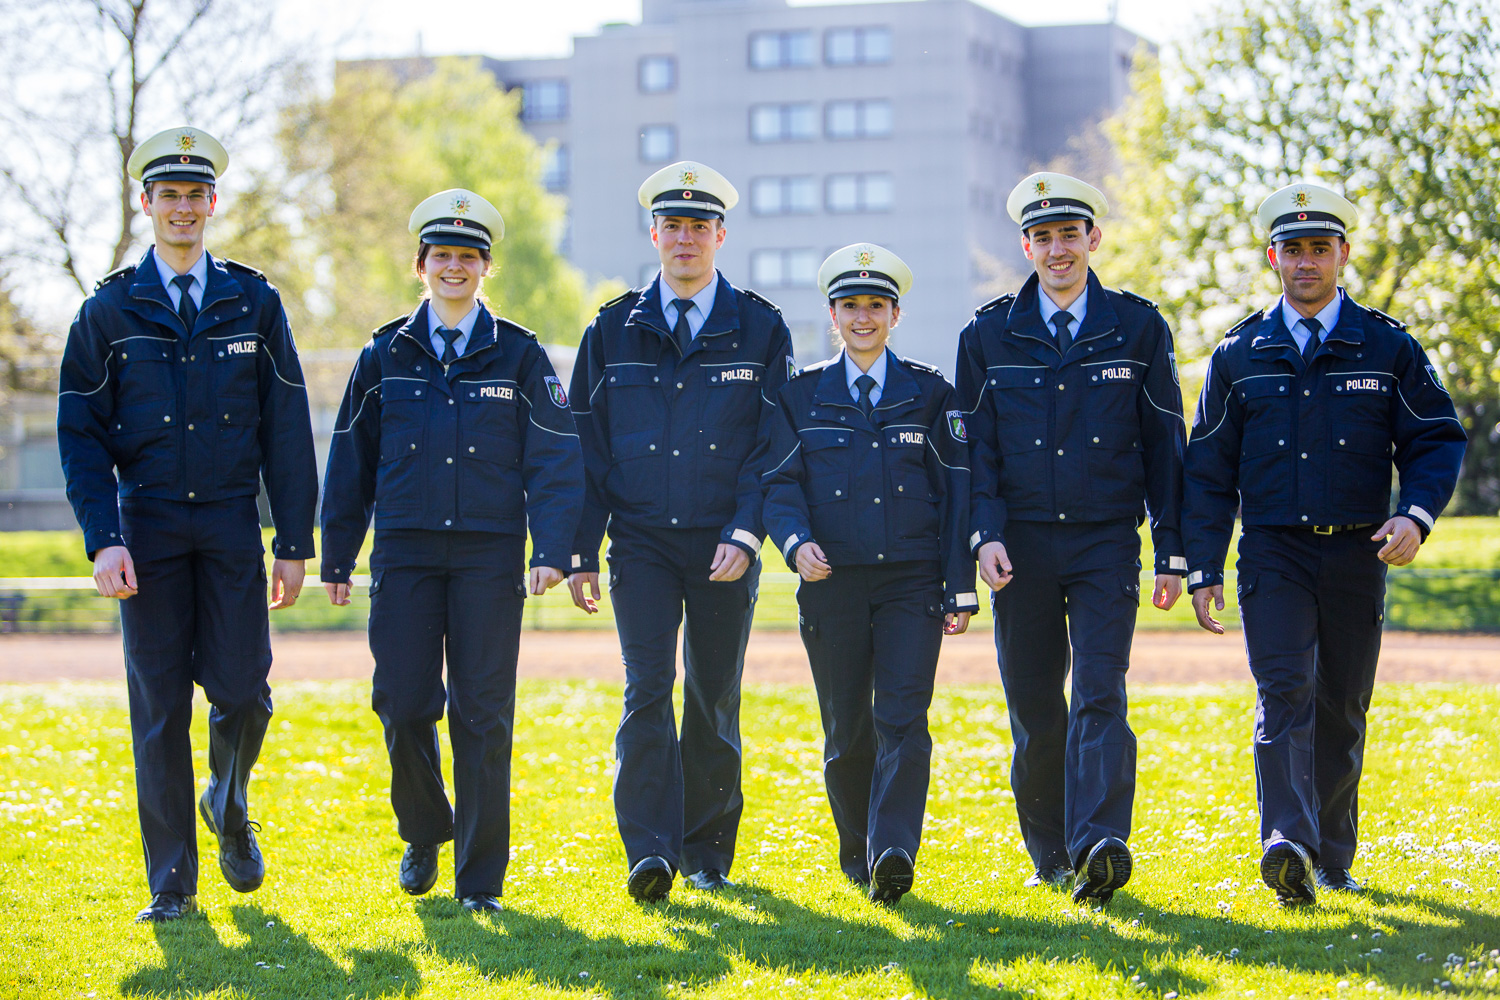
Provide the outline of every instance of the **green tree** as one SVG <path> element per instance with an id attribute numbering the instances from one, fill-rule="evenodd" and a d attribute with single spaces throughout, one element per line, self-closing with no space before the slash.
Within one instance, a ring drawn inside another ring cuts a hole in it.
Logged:
<path id="1" fill-rule="evenodd" d="M 364 341 L 375 326 L 411 310 L 422 289 L 412 270 L 416 239 L 406 230 L 410 211 L 429 194 L 455 187 L 472 189 L 496 205 L 505 219 L 505 238 L 494 245 L 494 268 L 485 291 L 495 311 L 533 330 L 546 342 L 576 343 L 598 304 L 615 291 L 615 284 L 591 285 L 555 250 L 566 215 L 563 200 L 547 193 L 541 182 L 543 150 L 518 123 L 519 95 L 507 93 L 475 60 L 445 59 L 340 67 L 332 96 L 309 99 L 287 112 L 281 139 L 290 174 L 313 182 L 292 182 L 292 193 L 299 201 L 313 272 L 329 276 L 309 291 L 315 317 L 298 342 L 350 346 Z"/>
<path id="2" fill-rule="evenodd" d="M 1500 372 L 1495 350 L 1500 321 L 1500 117 L 1497 0 L 1418 0 L 1401 6 L 1378 0 L 1242 0 L 1219 7 L 1167 63 L 1139 55 L 1132 97 L 1106 128 L 1120 157 L 1108 191 L 1117 210 L 1108 234 L 1117 250 L 1109 270 L 1121 284 L 1160 301 L 1188 353 L 1202 355 L 1237 318 L 1272 301 L 1280 289 L 1265 262 L 1263 236 L 1254 229 L 1253 212 L 1264 195 L 1297 179 L 1316 179 L 1342 191 L 1361 208 L 1362 224 L 1350 234 L 1353 254 L 1344 281 L 1357 299 L 1402 319 L 1440 367 L 1470 436 L 1470 449 L 1453 512 L 1494 513 L 1500 504 Z"/>

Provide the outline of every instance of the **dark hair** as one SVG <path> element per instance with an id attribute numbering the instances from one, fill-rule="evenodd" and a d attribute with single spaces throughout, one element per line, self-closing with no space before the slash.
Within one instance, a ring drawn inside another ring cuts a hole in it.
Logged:
<path id="1" fill-rule="evenodd" d="M 413 263 L 414 272 L 419 278 L 424 268 L 426 258 L 432 245 L 422 241 L 415 253 Z M 481 248 L 472 248 L 477 250 L 482 260 L 488 265 L 492 264 L 492 255 L 490 250 Z"/>

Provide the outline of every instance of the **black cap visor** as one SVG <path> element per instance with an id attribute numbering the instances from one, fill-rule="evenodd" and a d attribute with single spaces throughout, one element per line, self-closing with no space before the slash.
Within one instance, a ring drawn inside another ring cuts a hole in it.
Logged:
<path id="1" fill-rule="evenodd" d="M 1296 212 L 1278 217 L 1272 225 L 1270 232 L 1270 242 L 1273 244 L 1293 239 L 1321 236 L 1326 237 L 1336 236 L 1341 239 L 1346 239 L 1346 230 L 1344 224 L 1337 216 L 1322 212 Z"/>
<path id="2" fill-rule="evenodd" d="M 842 273 L 834 278 L 829 284 L 828 296 L 830 304 L 838 299 L 860 295 L 874 295 L 888 298 L 895 302 L 899 302 L 899 290 L 896 282 L 887 275 L 874 271 L 851 271 Z"/>
<path id="3" fill-rule="evenodd" d="M 420 242 L 431 245 L 441 245 L 460 246 L 486 250 L 490 250 L 492 243 L 491 235 L 485 227 L 471 220 L 445 218 L 431 221 L 423 227 L 420 234 Z"/>

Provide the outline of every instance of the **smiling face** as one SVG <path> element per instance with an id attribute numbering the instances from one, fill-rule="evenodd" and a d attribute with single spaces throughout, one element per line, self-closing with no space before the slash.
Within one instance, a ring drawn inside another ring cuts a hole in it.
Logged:
<path id="1" fill-rule="evenodd" d="M 671 216 L 656 216 L 651 231 L 652 242 L 657 249 L 663 272 L 679 289 L 702 289 L 713 275 L 716 251 L 724 242 L 726 231 L 719 220 Z"/>
<path id="2" fill-rule="evenodd" d="M 216 202 L 216 194 L 213 185 L 199 182 L 177 181 L 155 181 L 141 195 L 142 209 L 151 217 L 156 245 L 181 251 L 190 256 L 202 250 L 207 219 L 213 215 Z"/>
<path id="3" fill-rule="evenodd" d="M 472 247 L 437 245 L 424 245 L 425 253 L 419 253 L 417 272 L 428 288 L 432 300 L 458 307 L 471 306 L 479 292 L 482 279 L 489 273 L 490 262 L 485 252 Z"/>
<path id="4" fill-rule="evenodd" d="M 899 322 L 900 306 L 887 297 L 878 295 L 860 294 L 837 299 L 830 307 L 830 314 L 849 355 L 862 370 L 867 370 L 885 349 L 891 330 Z"/>
<path id="5" fill-rule="evenodd" d="M 1267 251 L 1269 261 L 1280 277 L 1286 297 L 1303 316 L 1313 316 L 1329 303 L 1337 293 L 1338 277 L 1349 256 L 1349 244 L 1335 235 L 1292 238 L 1273 244 Z"/>
<path id="6" fill-rule="evenodd" d="M 1032 260 L 1040 282 L 1054 302 L 1064 307 L 1072 302 L 1086 287 L 1090 254 L 1098 248 L 1102 240 L 1102 232 L 1096 224 L 1085 232 L 1086 222 L 1081 220 L 1040 223 L 1022 234 L 1022 247 L 1027 258 Z"/>

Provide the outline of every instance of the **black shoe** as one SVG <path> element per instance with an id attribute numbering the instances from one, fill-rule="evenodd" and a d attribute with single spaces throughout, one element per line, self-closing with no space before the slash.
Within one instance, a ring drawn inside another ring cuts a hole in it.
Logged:
<path id="1" fill-rule="evenodd" d="M 1309 853 L 1302 845 L 1292 841 L 1282 839 L 1274 841 L 1267 847 L 1260 863 L 1261 876 L 1266 885 L 1276 892 L 1278 902 L 1288 905 L 1315 903 L 1315 893 L 1312 878 L 1312 862 Z"/>
<path id="2" fill-rule="evenodd" d="M 1317 888 L 1325 891 L 1362 894 L 1367 891 L 1366 886 L 1356 880 L 1347 868 L 1318 865 L 1314 867 L 1314 878 Z"/>
<path id="3" fill-rule="evenodd" d="M 441 844 L 408 844 L 404 852 L 399 871 L 398 881 L 401 888 L 410 895 L 423 895 L 432 889 L 438 877 L 438 862 Z"/>
<path id="4" fill-rule="evenodd" d="M 162 922 L 179 919 L 197 911 L 196 896 L 171 891 L 153 894 L 151 903 L 136 915 L 135 922 L 139 923 Z"/>
<path id="5" fill-rule="evenodd" d="M 1023 884 L 1027 888 L 1044 887 L 1056 890 L 1066 889 L 1074 874 L 1070 866 L 1063 864 L 1051 864 L 1039 867 Z"/>
<path id="6" fill-rule="evenodd" d="M 466 911 L 475 912 L 503 912 L 503 907 L 497 896 L 487 893 L 479 893 L 460 897 L 459 902 Z"/>
<path id="7" fill-rule="evenodd" d="M 724 872 L 717 869 L 707 868 L 685 877 L 685 882 L 693 888 L 706 892 L 717 892 L 735 887 L 735 883 L 728 880 Z"/>
<path id="8" fill-rule="evenodd" d="M 258 823 L 248 822 L 238 830 L 226 833 L 219 830 L 213 816 L 208 793 L 204 793 L 199 804 L 200 814 L 208 828 L 217 837 L 219 844 L 218 860 L 221 872 L 229 886 L 237 892 L 246 893 L 254 891 L 263 884 L 265 872 L 263 859 L 254 835 L 260 828 Z"/>
<path id="9" fill-rule="evenodd" d="M 633 899 L 643 902 L 653 902 L 665 899 L 670 892 L 674 876 L 672 869 L 664 859 L 658 856 L 650 856 L 640 861 L 631 869 L 627 881 L 627 890 Z"/>
<path id="10" fill-rule="evenodd" d="M 873 868 L 869 896 L 872 901 L 893 905 L 906 893 L 912 889 L 914 878 L 914 866 L 911 858 L 903 849 L 889 848 L 881 854 Z"/>
<path id="11" fill-rule="evenodd" d="M 1128 882 L 1132 872 L 1132 857 L 1125 843 L 1117 837 L 1107 837 L 1097 843 L 1090 850 L 1080 866 L 1072 894 L 1073 902 L 1079 903 L 1092 899 L 1103 905 L 1109 902 L 1114 892 Z"/>

